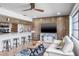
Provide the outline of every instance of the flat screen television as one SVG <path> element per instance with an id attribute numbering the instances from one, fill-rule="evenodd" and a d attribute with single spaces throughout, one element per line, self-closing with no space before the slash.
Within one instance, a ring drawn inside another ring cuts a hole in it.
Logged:
<path id="1" fill-rule="evenodd" d="M 56 33 L 57 31 L 56 25 L 52 24 L 42 24 L 41 27 L 41 33 Z"/>

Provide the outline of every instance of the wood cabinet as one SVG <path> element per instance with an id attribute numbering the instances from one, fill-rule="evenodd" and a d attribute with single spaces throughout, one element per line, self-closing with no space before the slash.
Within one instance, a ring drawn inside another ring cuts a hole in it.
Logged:
<path id="1" fill-rule="evenodd" d="M 16 23 L 12 23 L 11 32 L 17 32 L 18 26 L 18 24 Z"/>

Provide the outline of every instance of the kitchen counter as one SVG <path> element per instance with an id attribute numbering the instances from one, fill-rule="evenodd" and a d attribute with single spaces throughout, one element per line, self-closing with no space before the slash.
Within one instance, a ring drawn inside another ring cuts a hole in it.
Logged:
<path id="1" fill-rule="evenodd" d="M 3 35 L 8 34 L 10 33 L 0 33 L 0 35 Z"/>
<path id="2" fill-rule="evenodd" d="M 0 32 L 0 35 L 12 34 L 17 34 L 19 32 L 15 32 L 3 33 Z M 24 33 L 32 33 L 30 32 L 21 32 Z"/>

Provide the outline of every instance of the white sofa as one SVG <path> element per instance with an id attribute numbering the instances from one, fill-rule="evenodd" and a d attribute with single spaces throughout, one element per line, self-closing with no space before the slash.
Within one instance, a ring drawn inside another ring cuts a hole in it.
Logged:
<path id="1" fill-rule="evenodd" d="M 64 42 L 64 47 L 60 50 L 61 49 L 56 49 L 58 45 L 56 44 L 52 44 L 47 48 L 45 54 L 44 52 L 44 56 L 74 56 L 73 49 L 73 43 L 68 36 L 66 36 L 63 38 Z"/>

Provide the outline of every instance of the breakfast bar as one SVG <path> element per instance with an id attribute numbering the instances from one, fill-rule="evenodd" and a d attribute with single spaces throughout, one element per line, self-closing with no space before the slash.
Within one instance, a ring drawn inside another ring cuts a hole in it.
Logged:
<path id="1" fill-rule="evenodd" d="M 1 52 L 9 51 L 13 49 L 17 50 L 14 48 L 20 49 L 21 47 L 22 49 L 23 44 L 21 44 L 25 42 L 24 41 L 26 42 L 24 43 L 31 42 L 32 42 L 32 33 L 30 32 L 26 32 L 24 33 L 8 33 L 1 35 L 0 36 L 0 52 Z M 24 37 L 24 38 L 23 39 L 23 37 Z M 24 40 L 24 39 L 25 39 L 26 40 Z M 20 48 L 18 48 L 18 47 L 19 47 Z"/>

